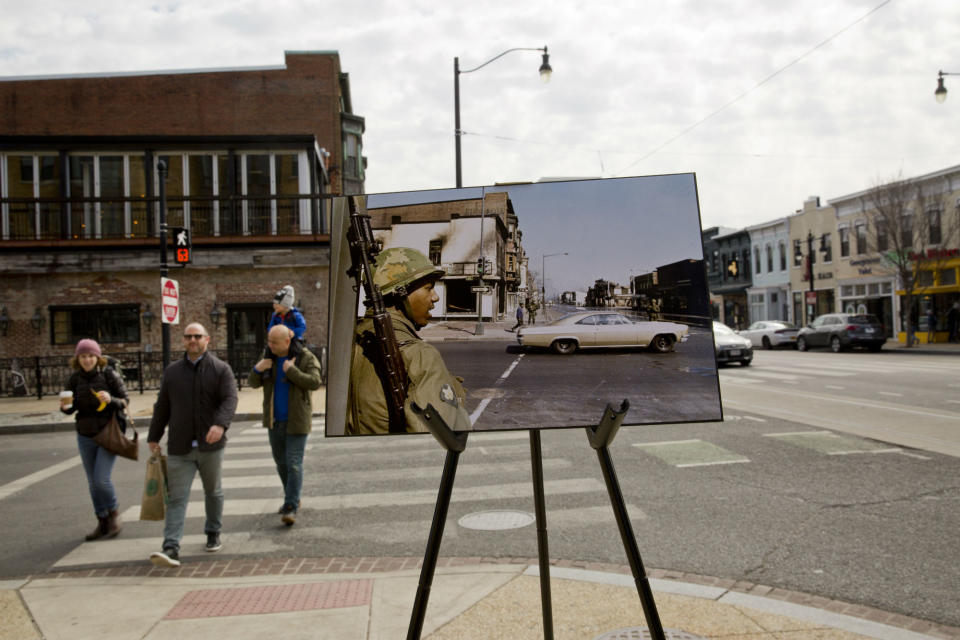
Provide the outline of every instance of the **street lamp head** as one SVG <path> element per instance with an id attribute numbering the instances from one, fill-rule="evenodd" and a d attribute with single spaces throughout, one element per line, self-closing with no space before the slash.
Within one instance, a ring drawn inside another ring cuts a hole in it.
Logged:
<path id="1" fill-rule="evenodd" d="M 943 81 L 944 72 L 940 71 L 939 73 L 937 90 L 936 88 L 935 93 L 935 98 L 938 103 L 942 103 L 946 100 L 947 96 L 947 91 L 944 85 L 944 79 Z"/>
<path id="2" fill-rule="evenodd" d="M 547 46 L 543 47 L 542 63 L 539 69 L 540 78 L 543 83 L 549 82 L 552 73 L 552 69 L 549 63 L 549 56 Z"/>

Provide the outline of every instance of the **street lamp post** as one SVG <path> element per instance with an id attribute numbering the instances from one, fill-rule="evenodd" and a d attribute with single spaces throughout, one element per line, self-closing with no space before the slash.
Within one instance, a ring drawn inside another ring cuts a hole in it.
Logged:
<path id="1" fill-rule="evenodd" d="M 960 75 L 960 73 L 952 72 L 944 72 L 941 70 L 938 74 L 938 85 L 935 91 L 935 98 L 938 103 L 943 103 L 947 97 L 947 90 L 944 85 L 944 76 L 953 75 Z"/>
<path id="2" fill-rule="evenodd" d="M 557 253 L 545 254 L 542 257 L 542 271 L 541 275 L 542 279 L 541 296 L 541 301 L 544 306 L 544 314 L 546 319 L 546 301 L 545 286 L 546 282 L 545 267 L 545 262 L 546 258 L 559 255 L 568 255 L 568 252 L 555 252 Z"/>
<path id="3" fill-rule="evenodd" d="M 480 65 L 471 69 L 461 70 L 459 66 L 459 57 L 454 57 L 455 132 L 456 188 L 462 188 L 461 147 L 460 103 L 459 80 L 460 74 L 471 73 L 484 67 L 508 53 L 515 51 L 542 51 L 542 63 L 539 69 L 540 77 L 543 82 L 548 82 L 552 71 L 549 62 L 549 55 L 546 45 L 542 48 L 512 48 L 501 53 Z"/>

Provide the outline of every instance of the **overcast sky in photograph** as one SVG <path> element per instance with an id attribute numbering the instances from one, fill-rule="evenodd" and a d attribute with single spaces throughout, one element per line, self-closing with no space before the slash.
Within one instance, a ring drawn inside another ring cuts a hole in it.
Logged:
<path id="1" fill-rule="evenodd" d="M 543 285 L 542 272 L 547 272 L 546 293 L 551 298 L 563 291 L 586 291 L 598 278 L 629 286 L 629 278 L 681 260 L 703 259 L 695 182 L 693 174 L 554 182 L 493 187 L 438 190 L 371 195 L 366 202 L 368 208 L 375 208 L 482 197 L 482 192 L 508 192 L 522 234 L 522 243 L 537 290 Z M 492 249 L 488 248 L 487 257 L 493 257 Z"/>
<path id="2" fill-rule="evenodd" d="M 280 66 L 286 50 L 339 51 L 343 71 L 349 73 L 354 112 L 365 118 L 366 189 L 370 193 L 451 187 L 455 185 L 453 59 L 459 55 L 461 70 L 475 68 L 508 48 L 548 46 L 554 73 L 549 84 L 539 81 L 540 53 L 518 50 L 460 78 L 464 186 L 560 177 L 613 177 L 696 173 L 703 226 L 744 227 L 792 214 L 813 194 L 826 201 L 898 176 L 913 176 L 960 164 L 960 76 L 945 78 L 950 97 L 941 105 L 933 100 L 938 70 L 960 72 L 960 3 L 955 0 L 852 0 L 776 2 L 757 0 L 650 2 L 641 0 L 522 2 L 438 2 L 434 0 L 383 0 L 346 2 L 274 1 L 7 0 L 0 23 L 0 77 L 163 70 Z"/>

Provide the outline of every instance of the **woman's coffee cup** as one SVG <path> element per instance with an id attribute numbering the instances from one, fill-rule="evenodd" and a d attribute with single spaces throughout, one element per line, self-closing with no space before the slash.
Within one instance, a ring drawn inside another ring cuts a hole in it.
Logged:
<path id="1" fill-rule="evenodd" d="M 68 408 L 72 406 L 73 396 L 73 392 L 69 390 L 62 390 L 59 394 L 61 404 L 64 408 Z"/>

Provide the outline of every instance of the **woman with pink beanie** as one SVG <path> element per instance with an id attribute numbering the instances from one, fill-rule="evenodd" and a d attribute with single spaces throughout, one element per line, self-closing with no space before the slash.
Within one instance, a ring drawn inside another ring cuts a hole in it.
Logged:
<path id="1" fill-rule="evenodd" d="M 105 537 L 113 539 L 120 531 L 117 496 L 110 476 L 117 455 L 99 446 L 94 439 L 98 432 L 107 425 L 112 414 L 126 406 L 128 397 L 123 382 L 115 371 L 109 368 L 98 343 L 91 339 L 81 339 L 76 346 L 74 357 L 70 361 L 71 368 L 75 369 L 66 386 L 67 391 L 60 394 L 61 411 L 67 414 L 76 413 L 76 426 L 78 446 L 98 523 L 96 528 L 84 538 L 89 541 Z"/>

